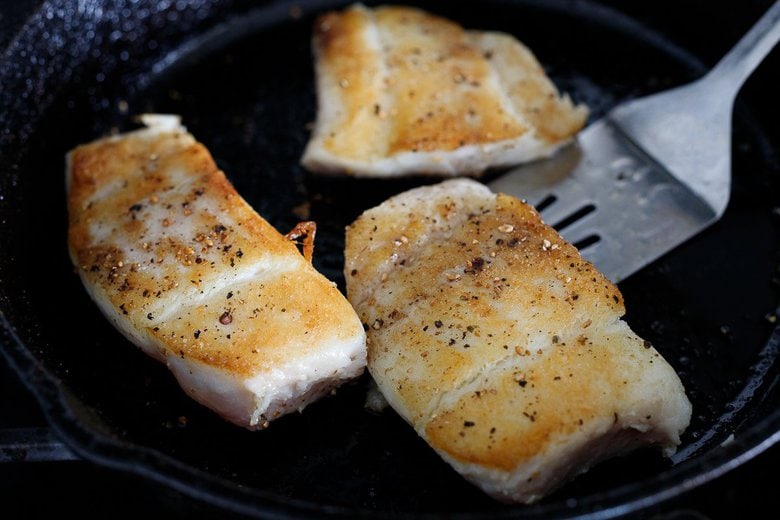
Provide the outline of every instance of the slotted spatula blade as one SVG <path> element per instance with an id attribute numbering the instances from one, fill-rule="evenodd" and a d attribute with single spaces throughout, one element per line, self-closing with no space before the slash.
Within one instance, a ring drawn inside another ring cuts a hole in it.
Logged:
<path id="1" fill-rule="evenodd" d="M 617 282 L 625 278 L 713 223 L 719 216 L 712 208 L 629 141 L 621 132 L 606 120 L 601 120 L 587 128 L 579 137 L 579 144 L 562 150 L 554 159 L 527 166 L 497 179 L 490 184 L 492 190 L 516 195 L 540 209 L 543 219 L 558 230 L 565 239 L 581 249 L 584 257 L 591 261 L 610 279 Z"/>
<path id="2" fill-rule="evenodd" d="M 780 2 L 776 2 L 709 74 L 694 83 L 620 105 L 581 132 L 576 143 L 562 150 L 552 158 L 518 167 L 488 184 L 492 190 L 516 196 L 537 207 L 545 221 L 553 226 L 605 275 L 615 282 L 619 282 L 705 229 L 721 217 L 729 200 L 731 180 L 731 117 L 734 100 L 741 85 L 780 39 Z"/>

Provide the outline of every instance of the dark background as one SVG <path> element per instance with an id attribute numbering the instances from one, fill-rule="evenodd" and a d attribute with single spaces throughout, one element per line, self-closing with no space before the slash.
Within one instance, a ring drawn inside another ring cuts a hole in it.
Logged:
<path id="1" fill-rule="evenodd" d="M 175 517 L 226 517 L 223 512 L 213 510 L 186 497 L 135 476 L 120 473 L 77 460 L 44 462 L 0 462 L 0 518 L 30 518 L 50 514 L 126 518 L 155 513 Z M 778 470 L 780 463 L 780 445 L 775 447 L 718 479 L 674 500 L 652 514 L 649 518 L 668 519 L 776 518 L 780 501 Z M 688 0 L 686 12 L 701 12 L 699 23 L 716 26 L 721 37 L 717 42 L 701 41 L 689 18 L 674 16 L 680 3 L 660 0 L 653 2 L 605 2 L 640 18 L 698 56 L 708 65 L 714 64 L 760 15 L 771 2 L 764 1 L 728 2 L 726 9 L 715 8 L 712 2 Z M 0 357 L 0 439 L 4 439 L 3 432 L 13 433 L 12 429 L 46 427 L 46 423 L 35 402 L 2 357 Z M 37 0 L 0 0 L 0 49 L 4 49 L 17 29 L 41 2 Z M 777 56 L 775 52 L 774 61 L 766 64 L 746 86 L 746 91 L 771 88 L 761 82 L 761 70 L 777 69 Z"/>

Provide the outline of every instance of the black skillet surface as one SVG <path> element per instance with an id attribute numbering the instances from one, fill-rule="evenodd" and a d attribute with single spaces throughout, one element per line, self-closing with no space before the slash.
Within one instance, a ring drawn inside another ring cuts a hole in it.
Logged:
<path id="1" fill-rule="evenodd" d="M 115 332 L 87 296 L 71 268 L 66 253 L 62 155 L 72 146 L 113 130 L 132 127 L 131 114 L 147 111 L 178 112 L 194 135 L 207 145 L 244 198 L 283 232 L 304 216 L 319 221 L 315 266 L 341 285 L 343 227 L 363 210 L 400 191 L 433 179 L 384 182 L 316 178 L 297 165 L 315 109 L 309 43 L 312 16 L 337 2 L 259 3 L 244 1 L 176 2 L 45 2 L 0 61 L 0 342 L 7 357 L 36 395 L 52 425 L 75 452 L 89 460 L 143 475 L 227 510 L 251 514 L 404 516 L 428 513 L 472 517 L 570 517 L 593 513 L 606 518 L 645 510 L 709 480 L 766 449 L 780 438 L 777 379 L 778 336 L 772 332 L 777 300 L 778 135 L 762 104 L 772 102 L 766 63 L 747 86 L 735 117 L 733 195 L 723 221 L 621 285 L 633 329 L 654 343 L 681 375 L 695 410 L 678 456 L 667 462 L 648 450 L 604 463 L 534 507 L 505 506 L 491 501 L 453 472 L 392 412 L 375 415 L 363 410 L 367 376 L 342 388 L 338 393 L 257 433 L 236 429 L 185 397 L 164 367 L 147 358 Z M 692 79 L 705 69 L 694 55 L 627 17 L 590 2 L 491 1 L 478 4 L 419 3 L 471 27 L 512 32 L 534 49 L 558 85 L 592 107 L 595 117 L 618 101 Z M 718 39 L 717 48 L 698 47 L 710 66 L 747 28 L 747 24 Z M 642 13 L 662 27 L 675 24 L 662 17 L 663 2 Z M 768 4 L 757 1 L 743 23 L 751 24 Z M 690 35 L 690 46 L 700 45 L 701 36 Z"/>

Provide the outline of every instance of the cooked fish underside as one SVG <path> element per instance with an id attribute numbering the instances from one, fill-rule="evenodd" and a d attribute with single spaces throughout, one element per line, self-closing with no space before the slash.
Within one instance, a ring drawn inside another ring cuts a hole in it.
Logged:
<path id="1" fill-rule="evenodd" d="M 421 173 L 453 175 L 481 173 L 489 167 L 511 165 L 550 155 L 582 128 L 587 117 L 587 108 L 574 105 L 568 96 L 561 97 L 530 50 L 509 35 L 495 32 L 466 31 L 452 22 L 412 8 L 390 6 L 370 9 L 357 5 L 342 12 L 325 14 L 316 21 L 313 43 L 318 99 L 318 114 L 312 137 L 301 162 L 313 172 L 344 172 L 358 176 L 394 176 Z"/>
<path id="2" fill-rule="evenodd" d="M 67 171 L 70 255 L 90 296 L 123 334 L 152 357 L 166 363 L 189 395 L 238 425 L 254 429 L 283 414 L 300 409 L 338 385 L 362 373 L 365 363 L 364 331 L 353 309 L 337 288 L 314 269 L 290 242 L 248 206 L 218 169 L 208 151 L 181 127 L 176 116 L 147 116 L 143 119 L 148 128 L 82 145 L 68 154 Z"/>
<path id="3" fill-rule="evenodd" d="M 407 191 L 362 214 L 347 230 L 345 273 L 348 297 L 368 330 L 368 369 L 391 406 L 453 467 L 492 496 L 504 501 L 533 503 L 600 460 L 646 445 L 655 445 L 668 455 L 674 452 L 690 419 L 691 407 L 677 374 L 651 345 L 634 334 L 620 318 L 625 312 L 621 293 L 528 206 L 515 198 L 493 193 L 477 182 L 461 179 Z"/>

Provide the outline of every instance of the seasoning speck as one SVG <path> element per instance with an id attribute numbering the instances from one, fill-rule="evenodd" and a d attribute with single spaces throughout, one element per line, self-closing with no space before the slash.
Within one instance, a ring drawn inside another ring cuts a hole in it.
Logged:
<path id="1" fill-rule="evenodd" d="M 499 231 L 503 233 L 510 233 L 514 231 L 514 226 L 510 224 L 503 224 L 498 227 Z"/>

